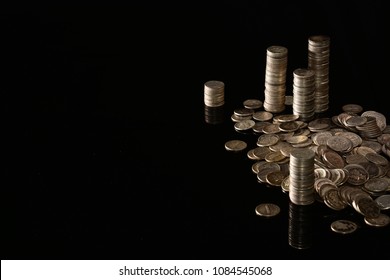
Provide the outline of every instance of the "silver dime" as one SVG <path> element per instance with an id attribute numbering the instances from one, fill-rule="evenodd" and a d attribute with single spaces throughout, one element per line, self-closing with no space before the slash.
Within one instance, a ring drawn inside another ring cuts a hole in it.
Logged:
<path id="1" fill-rule="evenodd" d="M 380 213 L 378 217 L 370 217 L 372 218 L 366 217 L 364 219 L 365 223 L 368 225 L 376 227 L 382 227 L 386 226 L 390 224 L 390 218 L 387 214 L 381 213 Z"/>
<path id="2" fill-rule="evenodd" d="M 225 143 L 225 149 L 229 151 L 235 151 L 235 152 L 244 150 L 247 146 L 247 143 L 245 141 L 239 140 L 230 140 Z"/>
<path id="3" fill-rule="evenodd" d="M 348 220 L 340 219 L 342 220 L 337 220 L 331 223 L 331 230 L 337 233 L 344 234 L 349 234 L 355 232 L 357 228 L 357 224 L 352 221 Z"/>
<path id="4" fill-rule="evenodd" d="M 255 125 L 255 121 L 254 120 L 248 119 L 249 120 L 244 120 L 237 122 L 234 124 L 234 128 L 239 131 L 243 131 L 251 129 Z"/>
<path id="5" fill-rule="evenodd" d="M 385 195 L 381 195 L 376 198 L 375 201 L 377 203 L 381 210 L 385 210 L 390 209 L 390 194 L 383 194 Z"/>
<path id="6" fill-rule="evenodd" d="M 263 103 L 261 100 L 257 99 L 248 99 L 243 102 L 243 106 L 248 109 L 258 109 L 262 107 Z"/>
<path id="7" fill-rule="evenodd" d="M 275 216 L 280 213 L 280 208 L 278 205 L 271 203 L 261 203 L 263 204 L 259 204 L 255 209 L 255 213 L 260 216 L 267 217 L 271 217 Z"/>

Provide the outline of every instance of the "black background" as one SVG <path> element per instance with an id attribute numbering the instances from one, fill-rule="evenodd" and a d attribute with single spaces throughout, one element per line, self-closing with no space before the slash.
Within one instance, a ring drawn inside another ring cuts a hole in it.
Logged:
<path id="1" fill-rule="evenodd" d="M 388 103 L 388 11 L 381 1 L 337 3 L 326 1 L 195 1 L 154 3 L 149 1 L 130 4 L 81 4 L 10 6 L 1 10 L 2 58 L 2 97 L 5 183 L 1 187 L 2 211 L 2 259 L 295 259 L 389 259 L 390 229 L 366 227 L 361 216 L 350 208 L 337 212 L 317 202 L 309 209 L 309 223 L 304 226 L 312 246 L 304 251 L 293 248 L 288 244 L 289 221 L 289 200 L 287 194 L 258 183 L 245 153 L 233 154 L 224 150 L 224 142 L 234 138 L 246 140 L 250 148 L 255 137 L 236 133 L 229 116 L 248 98 L 264 99 L 264 77 L 266 48 L 271 45 L 283 45 L 289 49 L 287 92 L 292 93 L 292 70 L 307 66 L 307 40 L 310 35 L 325 34 L 331 37 L 330 74 L 330 115 L 340 113 L 342 104 L 359 103 L 366 110 L 377 110 L 389 118 Z M 204 122 L 203 84 L 210 79 L 226 82 L 223 124 L 213 125 Z M 354 234 L 344 236 L 333 233 L 328 225 L 337 218 L 350 218 L 360 225 Z M 255 215 L 254 208 L 261 202 L 272 202 L 281 206 L 281 213 L 273 219 L 263 219 Z"/>

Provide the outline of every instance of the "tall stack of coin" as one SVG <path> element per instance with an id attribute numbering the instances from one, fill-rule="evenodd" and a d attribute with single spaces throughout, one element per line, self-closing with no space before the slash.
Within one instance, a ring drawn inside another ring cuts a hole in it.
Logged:
<path id="1" fill-rule="evenodd" d="M 293 96 L 294 96 L 292 105 L 293 109 L 293 114 L 300 116 L 300 120 L 305 122 L 313 119 L 315 115 L 315 93 L 316 85 L 315 76 L 315 72 L 312 70 L 304 68 L 298 68 L 293 71 Z"/>
<path id="2" fill-rule="evenodd" d="M 295 148 L 290 152 L 289 177 L 289 197 L 291 202 L 297 205 L 307 205 L 311 204 L 315 202 L 315 188 L 314 190 L 315 174 L 314 170 L 315 168 L 314 163 L 315 153 L 312 149 L 308 148 Z"/>
<path id="3" fill-rule="evenodd" d="M 315 95 L 315 113 L 321 113 L 327 111 L 329 107 L 329 66 L 330 44 L 330 40 L 329 36 L 323 35 L 316 35 L 314 36 L 310 36 L 308 40 L 308 68 L 313 70 L 315 73 L 316 88 Z"/>
<path id="4" fill-rule="evenodd" d="M 287 62 L 288 48 L 281 46 L 271 46 L 267 48 L 266 57 L 265 82 L 265 96 L 263 104 L 264 109 L 269 112 L 275 113 L 279 113 L 285 110 L 285 105 L 286 79 L 287 66 Z"/>
<path id="5" fill-rule="evenodd" d="M 224 101 L 225 85 L 222 81 L 212 80 L 211 81 L 207 81 L 204 85 L 204 102 L 206 106 L 211 107 L 218 107 L 224 105 Z"/>

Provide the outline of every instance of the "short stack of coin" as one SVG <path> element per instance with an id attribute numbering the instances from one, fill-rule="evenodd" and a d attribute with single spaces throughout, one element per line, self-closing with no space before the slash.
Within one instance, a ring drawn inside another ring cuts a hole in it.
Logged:
<path id="1" fill-rule="evenodd" d="M 224 105 L 224 101 L 225 85 L 222 81 L 212 80 L 211 81 L 207 81 L 204 85 L 204 104 L 209 107 L 218 107 Z"/>
<path id="2" fill-rule="evenodd" d="M 269 112 L 275 113 L 279 113 L 285 110 L 286 77 L 287 69 L 287 64 L 288 48 L 281 46 L 271 46 L 267 48 L 266 57 L 265 82 L 265 96 L 263 104 L 265 110 Z"/>
<path id="3" fill-rule="evenodd" d="M 329 36 L 323 35 L 317 35 L 308 37 L 308 68 L 313 70 L 315 73 L 315 82 L 316 86 L 315 97 L 315 113 L 321 113 L 327 111 L 329 107 L 329 67 L 330 45 L 330 40 Z"/>
<path id="4" fill-rule="evenodd" d="M 309 121 L 314 119 L 315 113 L 315 90 L 316 86 L 315 77 L 315 72 L 312 70 L 304 68 L 296 68 L 293 73 L 293 95 L 294 95 L 292 107 L 293 109 L 293 114 L 300 116 L 300 121 Z"/>
<path id="5" fill-rule="evenodd" d="M 290 152 L 289 173 L 289 197 L 291 202 L 297 205 L 307 205 L 311 204 L 315 202 L 315 193 L 314 184 L 315 180 L 314 163 L 315 152 L 309 148 L 295 148 Z"/>

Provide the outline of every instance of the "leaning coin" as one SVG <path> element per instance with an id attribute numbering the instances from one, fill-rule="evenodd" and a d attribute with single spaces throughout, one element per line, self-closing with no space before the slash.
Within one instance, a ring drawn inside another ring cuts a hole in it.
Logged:
<path id="1" fill-rule="evenodd" d="M 247 146 L 247 143 L 245 141 L 239 140 L 230 140 L 225 143 L 225 149 L 229 151 L 234 151 L 236 152 L 244 150 Z"/>
<path id="2" fill-rule="evenodd" d="M 343 234 L 347 234 L 352 233 L 357 230 L 357 224 L 349 220 L 337 220 L 331 223 L 331 230 L 337 233 Z"/>
<path id="3" fill-rule="evenodd" d="M 389 223 L 390 225 L 390 217 L 387 215 L 383 213 L 382 213 L 377 217 L 373 218 L 365 217 L 364 220 L 366 224 L 371 226 L 378 227 L 383 227 L 388 225 Z"/>
<path id="4" fill-rule="evenodd" d="M 271 172 L 266 175 L 266 181 L 269 185 L 274 186 L 281 186 L 281 185 L 283 181 L 288 175 L 287 173 L 281 170 L 279 171 L 275 171 Z"/>
<path id="5" fill-rule="evenodd" d="M 381 210 L 385 210 L 390 209 L 390 194 L 386 194 L 384 195 L 378 196 L 375 200 L 376 204 L 377 203 Z"/>
<path id="6" fill-rule="evenodd" d="M 268 217 L 272 217 L 275 216 L 280 213 L 280 208 L 278 205 L 271 203 L 261 203 L 263 204 L 259 204 L 255 209 L 256 214 L 260 216 Z"/>

